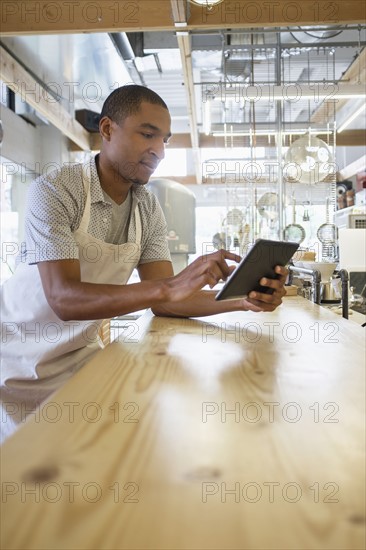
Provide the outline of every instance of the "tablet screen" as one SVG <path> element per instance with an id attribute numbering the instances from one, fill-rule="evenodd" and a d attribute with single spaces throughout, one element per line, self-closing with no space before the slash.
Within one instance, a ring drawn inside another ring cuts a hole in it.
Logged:
<path id="1" fill-rule="evenodd" d="M 258 282 L 264 277 L 275 279 L 278 277 L 274 270 L 277 265 L 285 266 L 299 247 L 298 243 L 279 241 L 274 241 L 262 239 L 258 239 L 250 251 L 240 263 L 222 288 L 215 297 L 216 300 L 234 299 L 247 297 L 251 291 L 256 291 L 264 293 L 272 293 L 273 289 L 261 286 Z"/>

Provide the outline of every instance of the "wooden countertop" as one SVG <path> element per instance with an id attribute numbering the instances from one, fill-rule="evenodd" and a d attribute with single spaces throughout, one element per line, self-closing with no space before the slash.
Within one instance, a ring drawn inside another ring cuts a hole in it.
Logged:
<path id="1" fill-rule="evenodd" d="M 295 549 L 360 549 L 365 547 L 365 390 L 365 330 L 300 297 L 287 297 L 283 306 L 273 314 L 233 313 L 201 319 L 156 318 L 149 314 L 131 323 L 124 336 L 99 353 L 2 447 L 2 549 Z"/>

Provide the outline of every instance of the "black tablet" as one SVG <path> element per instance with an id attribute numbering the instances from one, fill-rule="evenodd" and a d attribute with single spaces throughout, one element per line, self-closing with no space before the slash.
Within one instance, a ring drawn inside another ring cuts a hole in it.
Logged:
<path id="1" fill-rule="evenodd" d="M 256 291 L 269 294 L 274 293 L 272 288 L 260 286 L 259 281 L 264 277 L 274 279 L 278 278 L 278 274 L 275 273 L 274 268 L 278 265 L 285 266 L 292 257 L 299 247 L 299 243 L 258 239 L 250 251 L 242 260 L 225 284 L 215 297 L 216 300 L 221 300 L 243 298 L 247 297 L 251 291 Z"/>

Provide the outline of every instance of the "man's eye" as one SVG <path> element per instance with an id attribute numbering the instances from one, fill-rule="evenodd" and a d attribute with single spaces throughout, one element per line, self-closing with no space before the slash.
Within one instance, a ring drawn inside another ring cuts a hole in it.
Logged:
<path id="1" fill-rule="evenodd" d="M 146 134 L 144 133 L 142 134 L 145 138 L 150 139 L 154 137 L 152 134 Z"/>

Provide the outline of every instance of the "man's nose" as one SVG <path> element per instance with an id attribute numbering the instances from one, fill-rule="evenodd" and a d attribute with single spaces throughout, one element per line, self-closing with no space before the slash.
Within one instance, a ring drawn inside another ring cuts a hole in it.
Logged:
<path id="1" fill-rule="evenodd" d="M 159 162 L 165 158 L 165 143 L 163 142 L 157 142 L 159 143 L 155 143 L 150 149 L 151 154 L 153 154 L 159 161 Z"/>

